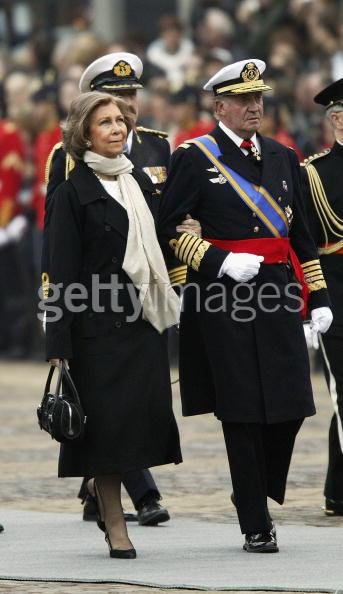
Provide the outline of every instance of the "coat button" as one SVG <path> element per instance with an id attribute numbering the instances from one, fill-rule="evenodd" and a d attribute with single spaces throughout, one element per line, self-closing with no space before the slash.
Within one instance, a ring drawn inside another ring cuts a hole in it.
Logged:
<path id="1" fill-rule="evenodd" d="M 115 326 L 116 328 L 120 328 L 122 326 L 122 322 L 120 321 L 115 321 Z"/>
<path id="2" fill-rule="evenodd" d="M 282 197 L 278 197 L 278 201 L 279 203 L 282 202 Z"/>
<path id="3" fill-rule="evenodd" d="M 253 211 L 252 216 L 255 217 L 257 216 L 255 211 L 254 213 Z"/>
<path id="4" fill-rule="evenodd" d="M 112 262 L 112 263 L 116 264 L 118 262 L 118 258 L 114 256 L 113 256 L 111 260 Z"/>
<path id="5" fill-rule="evenodd" d="M 111 231 L 111 226 L 109 225 L 105 225 L 105 231 Z"/>
<path id="6" fill-rule="evenodd" d="M 259 226 L 255 226 L 253 230 L 255 232 L 253 233 L 257 233 L 260 229 Z"/>
<path id="7" fill-rule="evenodd" d="M 91 318 L 95 315 L 94 314 L 93 312 L 89 312 L 88 315 L 89 318 Z"/>

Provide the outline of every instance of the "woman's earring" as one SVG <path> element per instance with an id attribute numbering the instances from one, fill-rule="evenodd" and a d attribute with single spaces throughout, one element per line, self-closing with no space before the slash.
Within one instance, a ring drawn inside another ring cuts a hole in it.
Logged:
<path id="1" fill-rule="evenodd" d="M 86 147 L 89 148 L 93 145 L 92 144 L 90 140 L 88 139 L 86 142 Z"/>

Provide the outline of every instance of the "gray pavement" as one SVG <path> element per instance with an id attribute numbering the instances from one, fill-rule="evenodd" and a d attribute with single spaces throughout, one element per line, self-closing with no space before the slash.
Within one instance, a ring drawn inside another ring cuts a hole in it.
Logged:
<path id="1" fill-rule="evenodd" d="M 78 514 L 75 519 L 80 518 L 81 507 L 75 496 L 80 482 L 76 479 L 56 479 L 57 444 L 49 439 L 48 435 L 39 431 L 36 425 L 35 409 L 40 400 L 47 369 L 45 364 L 34 364 L 0 363 L 0 457 L 1 475 L 0 508 Z M 210 415 L 185 419 L 181 417 L 177 383 L 174 387 L 174 406 L 178 417 L 183 447 L 184 465 L 154 469 L 154 475 L 164 496 L 164 503 L 168 508 L 173 519 L 197 519 L 236 524 L 232 528 L 237 538 L 241 539 L 237 525 L 235 512 L 229 500 L 230 486 L 225 451 L 219 423 Z M 318 415 L 306 421 L 298 439 L 290 475 L 286 504 L 283 508 L 272 506 L 277 525 L 290 524 L 300 526 L 343 527 L 343 518 L 328 518 L 324 516 L 321 507 L 323 503 L 322 489 L 325 476 L 327 457 L 327 434 L 331 412 L 331 405 L 322 377 L 317 374 L 314 378 Z M 27 594 L 49 591 L 54 594 L 68 592 L 90 592 L 86 585 L 82 585 L 78 591 L 76 584 L 68 591 L 69 586 L 50 584 L 48 588 L 46 584 L 27 584 Z M 24 592 L 22 583 L 9 583 L 0 581 L 0 592 Z M 133 586 L 121 586 L 126 592 L 132 592 Z M 125 502 L 126 509 L 130 510 L 130 502 L 126 497 Z M 146 528 L 136 527 L 143 535 Z"/>

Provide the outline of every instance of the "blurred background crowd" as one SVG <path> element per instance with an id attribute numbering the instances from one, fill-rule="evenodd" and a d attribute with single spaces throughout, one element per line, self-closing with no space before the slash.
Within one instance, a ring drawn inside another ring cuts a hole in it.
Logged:
<path id="1" fill-rule="evenodd" d="M 43 358 L 42 336 L 37 314 L 37 291 L 40 284 L 40 252 L 44 213 L 46 160 L 52 148 L 60 139 L 60 123 L 66 116 L 71 101 L 78 93 L 78 81 L 85 67 L 98 56 L 115 51 L 129 51 L 140 56 L 144 64 L 142 80 L 145 89 L 139 91 L 140 111 L 139 124 L 168 132 L 172 149 L 188 138 L 208 132 L 213 126 L 211 95 L 200 90 L 204 83 L 224 65 L 243 58 L 256 57 L 264 59 L 268 65 L 264 79 L 274 90 L 266 95 L 263 133 L 295 149 L 300 160 L 314 152 L 318 152 L 332 143 L 331 131 L 319 106 L 313 103 L 313 97 L 330 82 L 343 76 L 343 0 L 153 0 L 0 0 L 0 358 Z"/>

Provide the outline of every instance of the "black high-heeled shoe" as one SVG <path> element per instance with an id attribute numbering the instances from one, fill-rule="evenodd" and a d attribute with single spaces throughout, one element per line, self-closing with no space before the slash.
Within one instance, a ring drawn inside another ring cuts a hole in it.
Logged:
<path id="1" fill-rule="evenodd" d="M 102 520 L 100 510 L 99 499 L 98 492 L 95 480 L 94 481 L 94 499 L 96 503 L 97 511 L 96 521 L 98 527 L 102 532 L 106 533 L 106 528 L 104 520 Z"/>
<path id="2" fill-rule="evenodd" d="M 105 531 L 105 539 L 108 545 L 109 549 L 110 556 L 111 558 L 132 559 L 136 558 L 137 556 L 135 548 L 125 549 L 127 550 L 121 549 L 115 549 L 113 548 L 107 531 Z"/>

